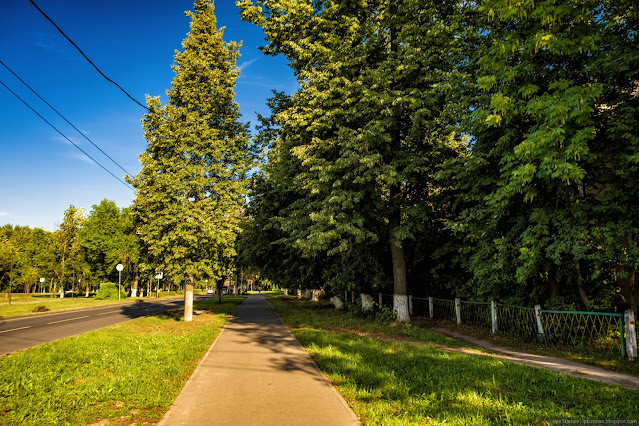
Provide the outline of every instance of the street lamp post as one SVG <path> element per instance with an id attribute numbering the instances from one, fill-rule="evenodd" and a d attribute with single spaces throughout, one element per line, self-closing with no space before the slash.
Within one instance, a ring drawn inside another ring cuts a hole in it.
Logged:
<path id="1" fill-rule="evenodd" d="M 159 272 L 155 277 L 158 281 L 156 289 L 156 298 L 159 298 L 159 287 L 160 279 L 164 278 L 163 277 L 163 272 Z"/>
<path id="2" fill-rule="evenodd" d="M 12 280 L 13 276 L 12 272 L 13 260 L 13 253 L 11 257 L 10 272 L 10 277 L 9 296 L 9 305 L 11 305 L 12 291 Z"/>
<path id="3" fill-rule="evenodd" d="M 121 277 L 121 272 L 123 269 L 124 268 L 122 264 L 118 264 L 116 267 L 117 270 L 119 274 L 118 294 L 118 299 L 120 302 L 120 295 Z"/>

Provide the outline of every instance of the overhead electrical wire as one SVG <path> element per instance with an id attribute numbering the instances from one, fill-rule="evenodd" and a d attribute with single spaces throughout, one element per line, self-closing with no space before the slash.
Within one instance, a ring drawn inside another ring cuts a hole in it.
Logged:
<path id="1" fill-rule="evenodd" d="M 92 157 L 53 125 L 40 114 L 24 100 L 18 95 L 9 88 L 5 83 L 0 80 L 0 84 L 3 86 L 26 106 L 30 109 L 40 118 L 44 121 L 65 139 L 69 142 L 95 163 L 112 176 L 124 185 L 129 189 L 135 192 L 135 190 L 128 184 L 114 174 Z"/>
<path id="2" fill-rule="evenodd" d="M 0 60 L 0 64 L 3 66 L 21 82 L 28 88 L 41 100 L 55 112 L 59 116 L 68 124 L 79 133 L 96 148 L 111 161 L 124 172 L 130 176 L 134 176 L 126 170 L 118 163 L 89 138 L 58 111 L 50 104 L 21 78 L 10 68 L 6 64 Z"/>
<path id="3" fill-rule="evenodd" d="M 148 111 L 148 108 L 137 100 L 125 90 L 118 84 L 114 81 L 107 77 L 86 55 L 62 30 L 46 13 L 39 8 L 33 0 L 29 0 L 32 5 L 64 36 L 80 53 L 98 72 L 101 75 L 108 81 L 113 84 L 117 87 L 132 100 L 140 106 Z"/>

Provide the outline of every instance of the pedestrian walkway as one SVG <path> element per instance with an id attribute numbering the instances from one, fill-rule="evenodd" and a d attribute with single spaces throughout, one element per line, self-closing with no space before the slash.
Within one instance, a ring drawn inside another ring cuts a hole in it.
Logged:
<path id="1" fill-rule="evenodd" d="M 448 348 L 446 349 L 453 350 L 481 355 L 489 356 L 540 368 L 544 368 L 577 377 L 618 385 L 635 390 L 639 390 L 639 377 L 618 373 L 593 366 L 555 357 L 525 353 L 495 344 L 491 342 L 462 334 L 445 328 L 437 327 L 430 329 L 458 340 L 467 342 L 475 346 L 483 348 L 496 353 L 482 353 L 471 349 L 457 348 Z"/>
<path id="2" fill-rule="evenodd" d="M 263 295 L 251 295 L 245 300 L 204 357 L 160 424 L 169 426 L 178 425 L 236 425 L 354 425 L 360 423 L 352 411 L 268 304 Z"/>

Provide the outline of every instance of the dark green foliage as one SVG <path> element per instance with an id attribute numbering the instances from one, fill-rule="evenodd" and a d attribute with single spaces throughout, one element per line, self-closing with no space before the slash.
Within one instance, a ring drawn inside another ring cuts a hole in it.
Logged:
<path id="1" fill-rule="evenodd" d="M 109 282 L 102 282 L 100 286 L 96 293 L 95 298 L 100 300 L 109 299 L 118 299 L 118 284 Z M 123 299 L 127 297 L 127 295 L 120 287 L 120 299 Z"/>

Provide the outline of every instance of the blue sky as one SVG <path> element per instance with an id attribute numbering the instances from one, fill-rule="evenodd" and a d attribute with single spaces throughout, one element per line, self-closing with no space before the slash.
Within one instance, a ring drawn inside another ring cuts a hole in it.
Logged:
<path id="1" fill-rule="evenodd" d="M 0 59 L 72 123 L 130 173 L 135 174 L 140 170 L 138 156 L 146 147 L 141 125 L 144 110 L 102 77 L 58 31 L 26 0 L 1 0 L 0 5 Z M 120 208 L 132 204 L 134 193 L 86 157 L 0 85 L 0 223 L 36 227 L 53 231 L 61 221 L 65 210 L 71 205 L 84 208 L 88 212 L 104 198 L 115 201 Z M 73 0 L 35 0 L 36 4 L 65 32 L 104 73 L 137 99 L 143 102 L 145 95 L 160 96 L 164 105 L 173 75 L 171 66 L 176 48 L 180 49 L 189 27 L 189 19 L 183 12 L 194 8 L 192 0 L 113 0 L 101 2 Z M 236 100 L 240 106 L 243 120 L 256 124 L 255 113 L 268 114 L 266 102 L 273 89 L 292 93 L 298 85 L 284 58 L 265 57 L 257 48 L 264 45 L 264 35 L 260 28 L 241 20 L 234 0 L 219 0 L 215 2 L 218 27 L 225 26 L 224 41 L 243 41 L 238 63 L 241 73 L 236 86 Z M 122 177 L 124 173 L 60 118 L 0 65 L 0 80 L 18 94 L 64 134 L 118 177 Z"/>

